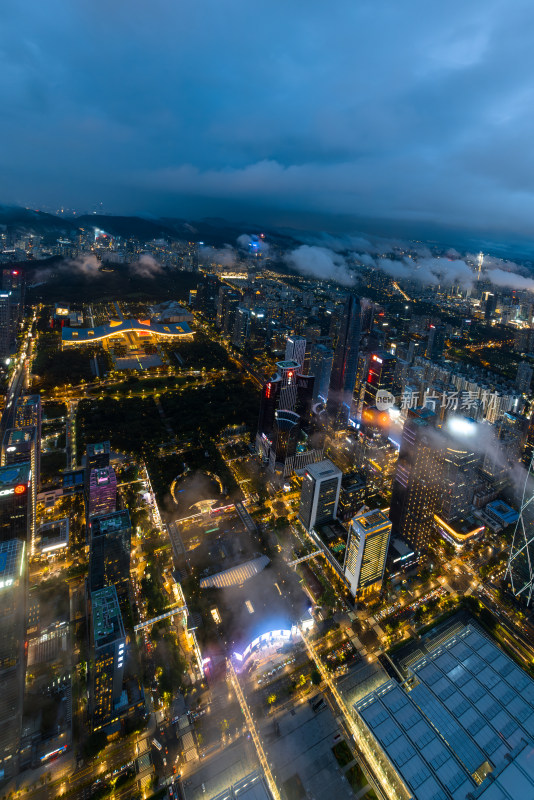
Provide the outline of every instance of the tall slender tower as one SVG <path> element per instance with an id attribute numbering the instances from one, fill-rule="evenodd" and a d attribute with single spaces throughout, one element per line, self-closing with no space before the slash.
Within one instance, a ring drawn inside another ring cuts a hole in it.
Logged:
<path id="1" fill-rule="evenodd" d="M 477 264 L 477 281 L 479 281 L 481 272 L 483 266 L 484 256 L 483 252 L 482 251 L 478 253 Z"/>
<path id="2" fill-rule="evenodd" d="M 346 300 L 338 339 L 334 354 L 327 406 L 327 412 L 335 429 L 343 428 L 348 422 L 351 407 L 352 397 L 356 379 L 360 334 L 360 323 L 361 311 L 359 298 L 350 292 Z"/>
<path id="3" fill-rule="evenodd" d="M 530 606 L 534 589 L 534 456 L 531 461 L 525 481 L 519 516 L 513 538 L 504 581 L 508 581 L 512 592 L 516 598 Z"/>

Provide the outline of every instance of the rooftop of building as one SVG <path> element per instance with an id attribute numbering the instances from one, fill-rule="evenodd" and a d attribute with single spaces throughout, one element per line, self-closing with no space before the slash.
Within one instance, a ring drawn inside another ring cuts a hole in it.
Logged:
<path id="1" fill-rule="evenodd" d="M 4 438 L 4 444 L 8 447 L 12 445 L 16 445 L 21 443 L 32 442 L 36 436 L 36 430 L 35 426 L 27 426 L 29 427 L 11 428 L 6 431 Z"/>
<path id="2" fill-rule="evenodd" d="M 392 525 L 387 515 L 381 509 L 374 509 L 365 512 L 354 517 L 352 523 L 359 526 L 367 532 L 381 529 Z"/>
<path id="3" fill-rule="evenodd" d="M 26 395 L 22 397 L 18 400 L 17 405 L 19 407 L 31 406 L 35 406 L 40 405 L 41 400 L 40 395 L 36 394 L 34 395 Z"/>
<path id="4" fill-rule="evenodd" d="M 276 366 L 282 370 L 286 370 L 297 369 L 300 367 L 299 363 L 293 360 L 283 360 L 278 362 L 277 362 Z"/>
<path id="5" fill-rule="evenodd" d="M 129 512 L 126 508 L 109 514 L 98 515 L 91 518 L 91 533 L 93 537 L 104 535 L 114 532 L 131 528 L 131 522 Z"/>
<path id="6" fill-rule="evenodd" d="M 345 553 L 347 544 L 348 534 L 347 529 L 336 519 L 314 527 L 314 532 L 319 538 L 322 544 L 331 554 L 338 563 L 342 567 L 344 563 Z"/>
<path id="7" fill-rule="evenodd" d="M 504 520 L 508 520 L 511 522 L 515 522 L 518 517 L 518 513 L 511 507 L 502 500 L 495 500 L 487 504 L 484 510 L 494 514 Z"/>
<path id="8" fill-rule="evenodd" d="M 534 796 L 534 745 L 530 742 L 524 742 L 510 754 L 510 757 L 502 767 L 492 773 L 473 794 L 473 800 L 515 800 Z"/>
<path id="9" fill-rule="evenodd" d="M 92 469 L 90 475 L 90 483 L 99 486 L 105 486 L 116 482 L 116 475 L 114 469 L 111 467 L 104 467 L 100 468 Z"/>
<path id="10" fill-rule="evenodd" d="M 52 521 L 41 525 L 38 531 L 38 546 L 40 551 L 44 553 L 68 546 L 69 536 L 69 519 L 66 517 L 61 519 Z"/>
<path id="11" fill-rule="evenodd" d="M 189 335 L 193 332 L 187 322 L 173 323 L 159 323 L 148 320 L 140 320 L 131 319 L 127 320 L 111 320 L 107 323 L 93 328 L 72 328 L 64 326 L 62 330 L 62 343 L 81 344 L 131 332 L 168 337 Z"/>
<path id="12" fill-rule="evenodd" d="M 104 442 L 91 443 L 87 444 L 86 449 L 86 454 L 90 456 L 110 453 L 110 441 L 102 441 Z"/>
<path id="13" fill-rule="evenodd" d="M 0 485 L 4 490 L 13 486 L 16 493 L 17 486 L 23 484 L 27 485 L 30 480 L 31 474 L 31 467 L 29 463 L 23 463 L 21 464 L 13 464 L 0 467 Z"/>
<path id="14" fill-rule="evenodd" d="M 428 800 L 435 797 L 464 800 L 468 792 L 473 792 L 489 773 L 507 763 L 511 753 L 525 741 L 531 742 L 534 731 L 534 681 L 495 644 L 472 624 L 468 624 L 442 642 L 433 652 L 425 654 L 410 665 L 408 680 L 403 685 L 391 679 L 354 705 L 417 800 Z"/>
<path id="15" fill-rule="evenodd" d="M 305 470 L 305 474 L 310 476 L 316 480 L 321 480 L 330 477 L 336 477 L 342 475 L 342 471 L 329 460 L 327 459 L 320 462 L 308 465 Z"/>
<path id="16" fill-rule="evenodd" d="M 342 490 L 347 491 L 355 491 L 366 486 L 366 477 L 355 471 L 348 473 L 344 473 L 342 477 L 341 486 Z"/>
<path id="17" fill-rule="evenodd" d="M 124 638 L 125 634 L 123 622 L 116 591 L 115 586 L 107 586 L 102 589 L 93 592 L 91 596 L 92 612 L 92 622 L 95 647 L 101 647 L 119 639 Z"/>
<path id="18" fill-rule="evenodd" d="M 24 558 L 25 543 L 18 539 L 11 539 L 6 541 L 0 542 L 0 589 L 10 586 L 20 575 L 23 568 Z"/>

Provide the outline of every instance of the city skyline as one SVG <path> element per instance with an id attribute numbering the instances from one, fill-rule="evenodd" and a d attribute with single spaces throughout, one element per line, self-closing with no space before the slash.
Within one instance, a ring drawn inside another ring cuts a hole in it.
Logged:
<path id="1" fill-rule="evenodd" d="M 534 8 L 524 0 L 431 4 L 419 0 L 323 4 L 115 0 L 6 2 L 0 10 L 0 143 L 0 682 L 0 800 L 497 800 L 534 798 L 534 174 L 531 153 Z"/>

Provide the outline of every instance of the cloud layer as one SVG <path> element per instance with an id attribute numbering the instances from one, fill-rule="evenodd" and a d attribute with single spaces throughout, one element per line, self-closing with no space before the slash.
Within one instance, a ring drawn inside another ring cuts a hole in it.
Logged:
<path id="1" fill-rule="evenodd" d="M 1 8 L 0 94 L 3 116 L 1 151 L 2 201 L 57 208 L 63 206 L 90 208 L 102 200 L 107 211 L 167 213 L 190 217 L 200 213 L 289 221 L 313 214 L 400 220 L 530 235 L 534 233 L 534 159 L 531 142 L 534 125 L 534 6 L 526 0 L 451 0 L 447 4 L 386 0 L 379 6 L 342 0 L 335 4 L 242 0 L 193 2 L 98 0 L 82 3 L 5 0 Z"/>

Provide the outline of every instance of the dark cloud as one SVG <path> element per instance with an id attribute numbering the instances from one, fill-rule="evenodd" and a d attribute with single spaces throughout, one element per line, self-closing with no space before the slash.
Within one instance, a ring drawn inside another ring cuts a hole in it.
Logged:
<path id="1" fill-rule="evenodd" d="M 107 211 L 190 214 L 264 211 L 288 222 L 309 215 L 356 217 L 530 235 L 534 233 L 534 157 L 531 144 L 534 115 L 533 5 L 525 0 L 476 0 L 429 4 L 420 0 L 384 0 L 380 7 L 340 0 L 335 6 L 273 0 L 248 3 L 243 0 L 193 2 L 102 0 L 80 3 L 5 0 L 1 8 L 0 89 L 3 122 L 0 161 L 3 200 L 37 207 L 66 205 L 88 208 L 101 199 Z M 355 244 L 354 252 L 368 252 Z"/>

